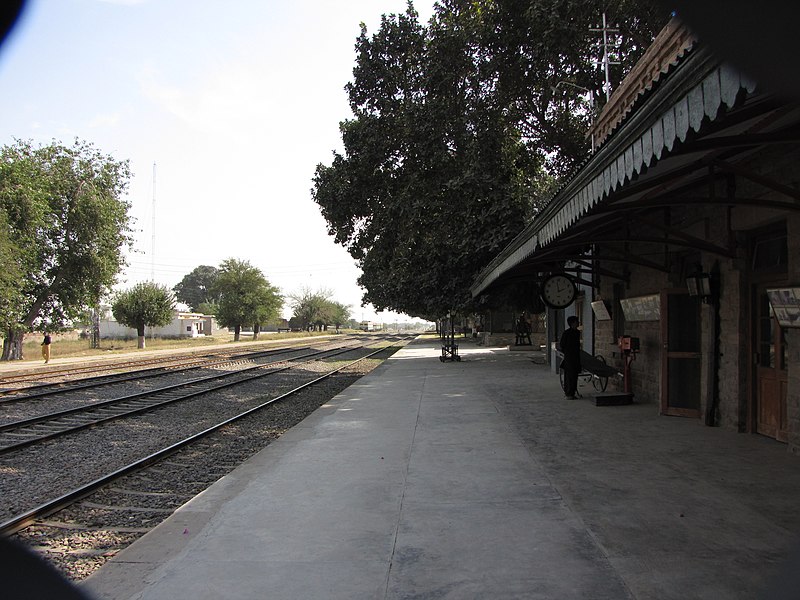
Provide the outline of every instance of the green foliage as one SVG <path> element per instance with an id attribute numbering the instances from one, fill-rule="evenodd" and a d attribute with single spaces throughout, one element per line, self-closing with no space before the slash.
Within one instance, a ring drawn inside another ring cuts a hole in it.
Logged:
<path id="1" fill-rule="evenodd" d="M 122 199 L 130 177 L 127 160 L 121 162 L 102 154 L 89 143 L 76 140 L 71 148 L 55 142 L 47 146 L 34 147 L 31 142 L 19 141 L 0 150 L 0 224 L 4 232 L 0 236 L 0 250 L 5 271 L 0 279 L 0 324 L 7 333 L 4 343 L 3 360 L 12 356 L 12 346 L 21 348 L 21 333 L 36 328 L 53 331 L 65 326 L 87 306 L 94 306 L 111 287 L 124 264 L 123 248 L 132 244 L 128 203 Z"/>
<path id="2" fill-rule="evenodd" d="M 589 143 L 585 133 L 594 116 L 589 104 L 594 104 L 596 114 L 605 102 L 604 71 L 597 63 L 602 57 L 602 33 L 590 30 L 602 27 L 602 13 L 606 14 L 607 23 L 619 32 L 610 36 L 610 77 L 613 85 L 619 84 L 669 18 L 669 13 L 653 0 L 613 0 L 601 3 L 591 0 L 503 0 L 482 2 L 484 9 L 481 14 L 480 45 L 488 49 L 486 68 L 497 76 L 498 93 L 503 103 L 512 106 L 524 140 L 545 160 L 548 171 L 557 178 L 568 174 L 588 155 Z M 445 0 L 446 11 L 464 3 L 459 0 Z M 590 90 L 592 102 L 587 101 L 585 90 Z"/>
<path id="3" fill-rule="evenodd" d="M 21 265 L 21 251 L 13 242 L 10 237 L 8 225 L 4 210 L 0 209 L 0 263 L 2 267 L 0 271 L 0 322 L 4 331 L 8 331 L 14 324 L 18 324 L 22 319 L 22 311 L 24 304 L 24 297 L 22 293 L 22 283 L 23 279 Z"/>
<path id="4" fill-rule="evenodd" d="M 238 340 L 242 325 L 255 325 L 254 330 L 277 316 L 283 304 L 283 299 L 278 289 L 270 284 L 260 270 L 246 261 L 230 258 L 222 262 L 219 268 L 218 275 L 211 292 L 219 297 L 216 318 L 221 326 L 234 329 L 235 340 Z"/>
<path id="5" fill-rule="evenodd" d="M 313 328 L 323 329 L 330 325 L 334 325 L 338 329 L 350 319 L 350 307 L 341 303 L 332 300 L 332 291 L 324 289 L 314 292 L 307 288 L 303 288 L 300 292 L 289 296 L 290 306 L 293 311 L 292 323 L 296 324 L 303 329 L 307 330 Z"/>
<path id="6" fill-rule="evenodd" d="M 168 287 L 150 282 L 143 282 L 117 294 L 112 304 L 112 314 L 118 322 L 128 327 L 135 328 L 140 339 L 143 340 L 146 326 L 159 327 L 169 324 L 175 316 L 175 302 L 174 293 Z"/>
<path id="7" fill-rule="evenodd" d="M 219 300 L 219 295 L 212 293 L 218 274 L 218 269 L 212 266 L 202 265 L 194 269 L 181 280 L 173 289 L 175 291 L 177 300 L 188 305 L 191 310 L 201 312 L 200 305 L 215 305 Z"/>
<path id="8" fill-rule="evenodd" d="M 219 306 L 217 302 L 204 302 L 192 309 L 204 315 L 216 315 L 219 309 Z"/>
<path id="9" fill-rule="evenodd" d="M 341 303 L 335 301 L 330 303 L 329 323 L 335 326 L 337 330 L 350 321 L 350 307 Z"/>
<path id="10" fill-rule="evenodd" d="M 369 37 L 364 26 L 357 40 L 353 81 L 346 87 L 354 117 L 340 124 L 344 153 L 335 152 L 331 165 L 317 165 L 312 193 L 337 243 L 346 247 L 362 269 L 363 302 L 434 320 L 449 310 L 470 308 L 469 287 L 478 273 L 520 231 L 551 194 L 559 178 L 588 156 L 589 144 L 584 134 L 591 118 L 586 101 L 562 81 L 599 91 L 602 82 L 595 66 L 597 36 L 588 29 L 600 22 L 600 6 L 588 0 L 441 0 L 428 27 L 421 26 L 411 3 L 404 14 L 384 16 L 378 31 Z M 650 18 L 656 11 L 637 13 L 634 7 L 650 5 L 646 0 L 618 0 L 604 7 L 623 32 L 623 42 L 636 39 L 618 56 L 628 67 L 661 24 Z"/>

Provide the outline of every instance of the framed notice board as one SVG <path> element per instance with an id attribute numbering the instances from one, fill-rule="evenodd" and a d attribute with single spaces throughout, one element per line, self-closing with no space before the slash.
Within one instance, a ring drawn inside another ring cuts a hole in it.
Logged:
<path id="1" fill-rule="evenodd" d="M 612 318 L 605 301 L 601 300 L 591 302 L 591 306 L 595 316 L 596 320 L 601 321 L 611 320 Z"/>
<path id="2" fill-rule="evenodd" d="M 784 288 L 768 289 L 767 293 L 774 315 L 782 327 L 789 327 L 800 328 L 800 287 Z"/>
<path id="3" fill-rule="evenodd" d="M 660 294 L 651 295 L 622 299 L 620 301 L 626 321 L 656 321 L 660 320 Z"/>

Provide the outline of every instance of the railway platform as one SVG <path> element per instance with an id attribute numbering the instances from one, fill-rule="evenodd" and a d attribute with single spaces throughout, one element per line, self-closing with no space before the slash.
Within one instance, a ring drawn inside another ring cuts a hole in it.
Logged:
<path id="1" fill-rule="evenodd" d="M 800 533 L 800 458 L 788 454 L 785 446 L 766 438 L 705 427 L 692 420 L 659 416 L 655 404 L 599 407 L 590 401 L 591 384 L 582 384 L 583 399 L 564 400 L 557 376 L 535 361 L 536 353 L 460 344 L 461 362 L 440 362 L 439 339 L 416 340 L 181 509 L 112 560 L 80 586 L 95 598 L 111 600 L 198 599 L 587 599 L 790 598 L 798 588 L 792 559 Z"/>

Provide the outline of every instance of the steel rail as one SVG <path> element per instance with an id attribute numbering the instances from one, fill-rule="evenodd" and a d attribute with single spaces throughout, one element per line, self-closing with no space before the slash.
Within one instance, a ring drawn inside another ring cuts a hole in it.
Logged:
<path id="1" fill-rule="evenodd" d="M 133 472 L 140 470 L 169 456 L 184 447 L 209 435 L 230 424 L 301 391 L 306 388 L 326 379 L 344 369 L 395 346 L 386 346 L 297 387 L 289 391 L 206 429 L 112 472 L 14 517 L 0 524 L 0 535 L 8 536 L 32 524 L 38 519 L 46 517 L 63 509 L 92 493 L 103 486 Z"/>
<path id="2" fill-rule="evenodd" d="M 62 382 L 48 383 L 12 390 L 3 390 L 0 394 L 5 394 L 9 397 L 0 399 L 0 405 L 30 400 L 86 389 L 122 383 L 139 379 L 143 376 L 150 377 L 175 374 L 253 358 L 258 358 L 274 354 L 302 351 L 306 349 L 302 347 L 273 349 L 232 355 L 226 358 L 215 358 L 198 360 L 193 364 L 183 366 L 170 362 L 160 366 L 113 374 L 108 374 Z"/>
<path id="3" fill-rule="evenodd" d="M 52 366 L 43 371 L 26 371 L 19 373 L 6 374 L 0 378 L 0 384 L 33 381 L 66 375 L 89 372 L 108 371 L 116 369 L 150 365 L 189 358 L 193 358 L 199 353 L 191 352 L 182 352 L 174 354 L 156 357 L 132 359 L 116 361 L 106 360 L 92 362 L 92 358 L 87 358 L 87 362 L 77 366 Z M 216 353 L 211 352 L 200 355 L 201 358 L 214 356 Z"/>
<path id="4" fill-rule="evenodd" d="M 207 360 L 214 360 L 227 355 L 231 358 L 263 353 L 278 353 L 284 351 L 300 350 L 315 346 L 316 339 L 309 342 L 305 340 L 300 340 L 293 345 L 287 345 L 263 350 L 263 344 L 259 344 L 260 348 L 242 352 L 238 354 L 234 352 L 235 348 L 228 348 L 220 349 L 216 352 L 183 352 L 179 354 L 166 355 L 149 359 L 145 358 L 105 363 L 96 363 L 86 366 L 65 368 L 47 371 L 43 373 L 33 373 L 29 372 L 9 375 L 0 378 L 0 384 L 13 383 L 23 383 L 43 379 L 87 372 L 108 371 L 131 369 L 126 371 L 132 373 L 144 373 L 152 370 L 167 369 L 174 365 L 186 364 L 185 361 L 200 363 Z M 0 389 L 0 395 L 9 395 L 49 387 L 69 384 L 71 381 L 61 382 L 47 381 L 43 383 L 35 383 L 29 386 L 10 389 Z M 93 381 L 104 378 L 122 377 L 126 372 L 122 372 L 73 379 L 74 382 Z M 345 336 L 340 341 L 355 340 L 355 336 Z M 145 366 L 154 364 L 159 366 L 151 368 L 138 369 L 139 366 Z M 319 345 L 331 341 L 327 338 L 320 339 Z M 7 401 L 17 401 L 16 397 L 6 400 L 0 400 L 0 403 Z"/>
<path id="5" fill-rule="evenodd" d="M 78 407 L 4 424 L 0 428 L 0 433 L 10 432 L 14 436 L 30 436 L 25 439 L 0 446 L 0 456 L 38 443 L 116 420 L 151 411 L 178 402 L 215 391 L 278 373 L 296 366 L 292 365 L 262 373 L 257 373 L 277 364 L 299 360 L 322 355 L 334 356 L 357 349 L 363 346 L 352 346 L 347 348 L 332 350 L 321 350 L 304 355 L 261 365 L 256 365 L 235 371 L 204 377 L 188 382 L 176 384 L 96 403 L 89 406 Z M 237 377 L 237 379 L 175 396 L 168 395 L 173 392 L 212 381 Z M 25 432 L 25 428 L 38 426 L 61 427 L 41 434 L 38 430 Z M 121 407 L 121 411 L 108 414 L 102 412 Z M 88 421 L 79 421 L 69 420 L 70 417 L 80 419 L 88 417 Z"/>

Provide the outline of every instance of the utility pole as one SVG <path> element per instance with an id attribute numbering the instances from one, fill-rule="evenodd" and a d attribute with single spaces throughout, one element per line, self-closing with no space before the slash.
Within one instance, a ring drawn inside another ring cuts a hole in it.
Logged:
<path id="1" fill-rule="evenodd" d="M 607 27 L 606 14 L 604 11 L 602 14 L 602 29 L 590 28 L 590 31 L 595 32 L 602 32 L 603 36 L 603 57 L 602 62 L 605 74 L 605 82 L 603 88 L 606 95 L 606 101 L 610 100 L 611 91 L 611 87 L 609 69 L 609 64 L 618 64 L 620 63 L 610 61 L 608 48 L 609 44 L 608 37 L 608 33 L 618 33 L 620 29 Z"/>
<path id="2" fill-rule="evenodd" d="M 151 283 L 155 284 L 155 260 L 156 238 L 156 163 L 154 160 L 153 167 L 153 177 L 152 200 L 152 226 L 151 249 Z M 154 329 L 151 325 L 150 330 L 151 341 L 155 339 Z"/>
<path id="3" fill-rule="evenodd" d="M 153 166 L 153 176 L 152 199 L 152 216 L 151 249 L 151 282 L 155 283 L 155 257 L 156 237 L 156 233 L 155 229 L 156 225 L 156 164 L 154 161 Z"/>

